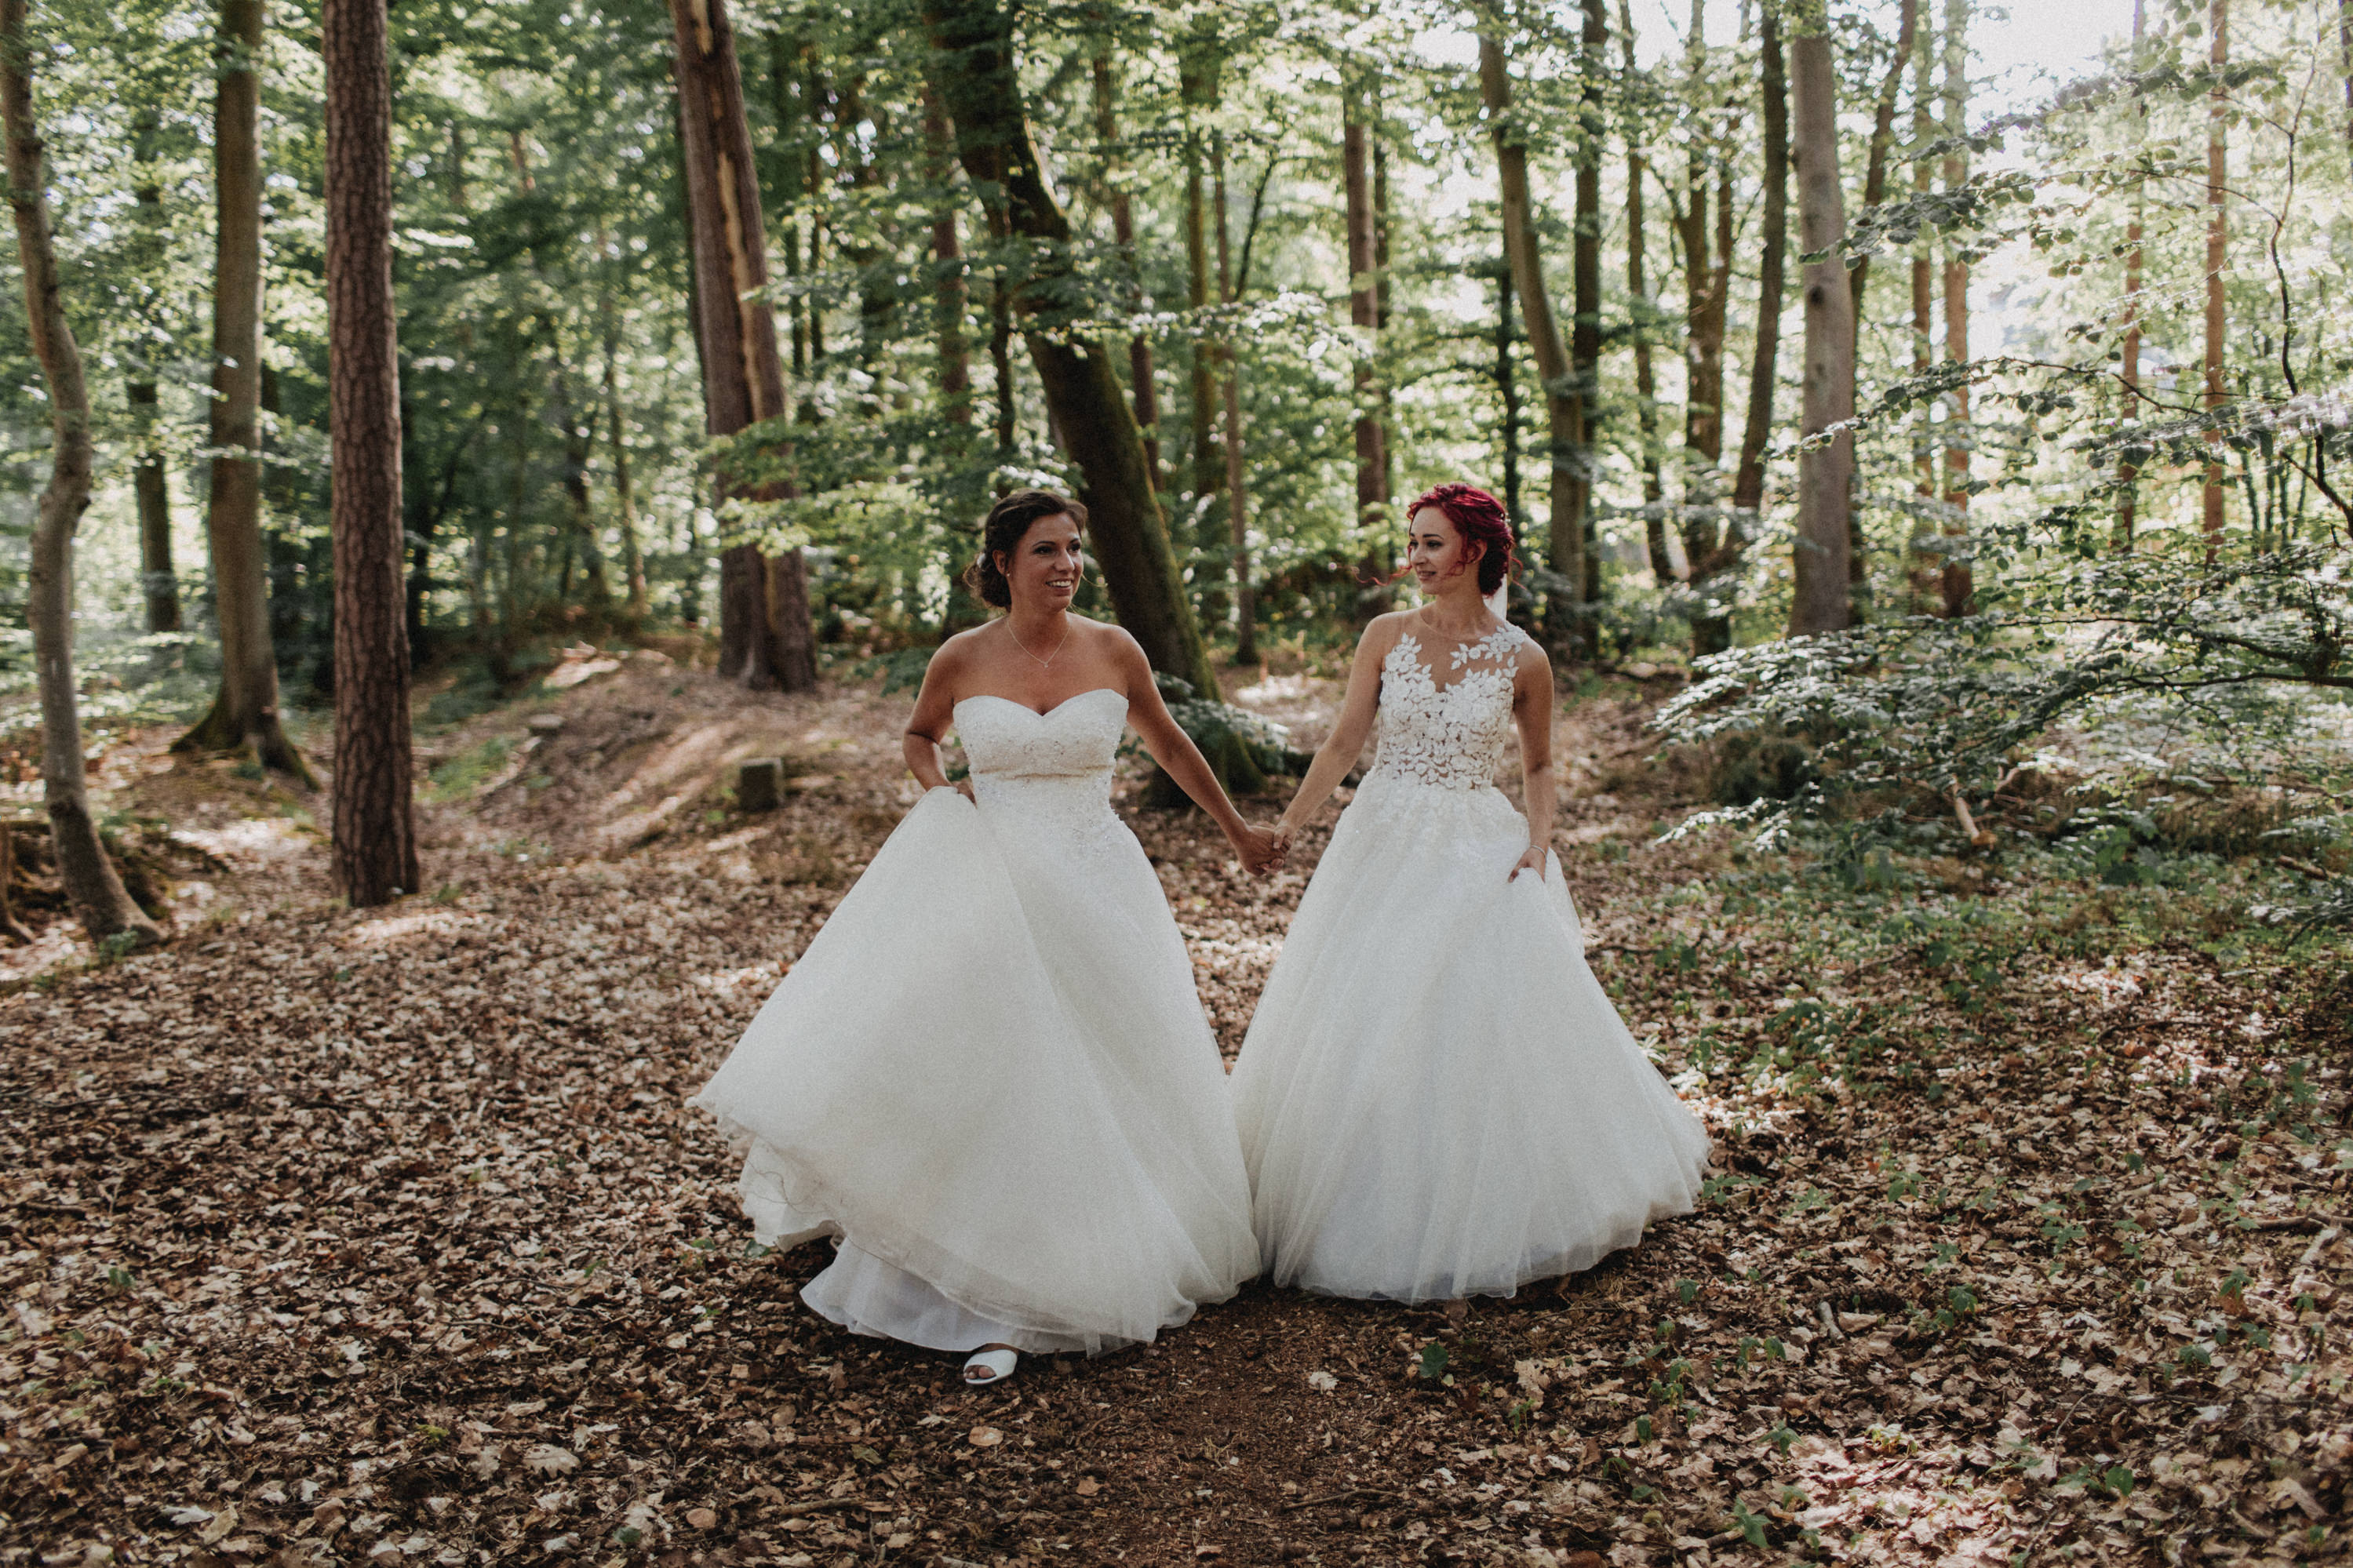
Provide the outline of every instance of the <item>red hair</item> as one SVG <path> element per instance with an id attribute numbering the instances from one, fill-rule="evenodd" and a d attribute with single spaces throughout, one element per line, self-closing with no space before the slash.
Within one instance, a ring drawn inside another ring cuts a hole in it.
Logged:
<path id="1" fill-rule="evenodd" d="M 1410 527 L 1411 519 L 1425 508 L 1437 510 L 1452 524 L 1466 545 L 1475 543 L 1482 547 L 1477 564 L 1479 592 L 1484 596 L 1495 593 L 1517 562 L 1514 537 L 1504 507 L 1493 494 L 1468 483 L 1451 482 L 1430 489 L 1408 507 L 1405 515 Z"/>

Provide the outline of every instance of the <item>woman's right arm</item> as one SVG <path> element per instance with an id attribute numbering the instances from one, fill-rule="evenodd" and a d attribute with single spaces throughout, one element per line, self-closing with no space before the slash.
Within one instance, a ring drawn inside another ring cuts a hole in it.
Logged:
<path id="1" fill-rule="evenodd" d="M 1287 845 L 1321 807 L 1360 755 L 1377 717 L 1382 663 L 1396 637 L 1385 616 L 1369 626 L 1359 640 L 1338 722 L 1314 756 L 1307 773 L 1275 826 L 1276 837 Z"/>
<path id="2" fill-rule="evenodd" d="M 907 768 L 926 790 L 950 787 L 939 753 L 952 723 L 962 657 L 957 639 L 949 640 L 932 658 L 902 740 Z M 968 780 L 957 787 L 969 797 L 971 793 Z"/>

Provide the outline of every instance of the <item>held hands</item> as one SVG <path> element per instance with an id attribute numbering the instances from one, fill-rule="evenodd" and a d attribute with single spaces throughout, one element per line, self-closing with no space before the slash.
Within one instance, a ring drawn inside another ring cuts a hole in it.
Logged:
<path id="1" fill-rule="evenodd" d="M 1243 822 L 1237 833 L 1229 835 L 1229 842 L 1247 870 L 1253 875 L 1264 876 L 1281 868 L 1288 850 L 1288 841 L 1274 833 Z"/>
<path id="2" fill-rule="evenodd" d="M 1506 880 L 1514 880 L 1522 871 L 1533 870 L 1540 881 L 1546 879 L 1548 851 L 1546 846 L 1531 845 L 1515 864 Z"/>

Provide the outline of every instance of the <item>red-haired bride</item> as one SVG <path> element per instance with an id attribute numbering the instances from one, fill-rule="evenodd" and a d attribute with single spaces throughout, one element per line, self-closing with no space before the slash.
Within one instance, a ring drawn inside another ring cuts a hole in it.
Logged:
<path id="1" fill-rule="evenodd" d="M 1512 562 L 1512 535 L 1497 500 L 1469 484 L 1447 484 L 1412 503 L 1409 557 L 1424 605 L 1375 619 L 1359 642 L 1340 719 L 1276 828 L 1285 843 L 1317 812 L 1379 722 L 1379 751 L 1323 854 L 1257 1009 L 1235 1071 L 1235 1093 L 1262 1266 L 1272 1281 L 1342 1296 L 1415 1300 L 1513 1292 L 1524 1281 L 1580 1269 L 1639 1239 L 1647 1223 L 1692 1208 L 1710 1141 L 1638 1047 L 1585 963 L 1578 923 L 1549 840 L 1556 804 L 1550 732 L 1555 689 L 1543 651 L 1489 607 Z M 1525 817 L 1493 784 L 1516 730 L 1525 779 Z"/>

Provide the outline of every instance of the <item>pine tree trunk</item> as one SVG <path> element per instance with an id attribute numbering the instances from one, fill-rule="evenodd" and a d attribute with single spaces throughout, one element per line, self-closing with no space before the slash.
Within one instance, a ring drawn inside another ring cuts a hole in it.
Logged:
<path id="1" fill-rule="evenodd" d="M 2210 416 L 2218 414 L 2229 402 L 2225 374 L 2225 272 L 2227 265 L 2227 127 L 2228 96 L 2221 78 L 2228 64 L 2228 0 L 2209 0 L 2210 63 L 2217 78 L 2210 94 L 2207 195 L 2208 218 L 2205 265 L 2204 342 L 2204 405 Z M 2210 564 L 2220 556 L 2225 521 L 2222 431 L 2217 426 L 2206 434 L 2212 454 L 2205 467 L 2201 521 L 2206 557 Z"/>
<path id="2" fill-rule="evenodd" d="M 975 184 L 998 192 L 1008 230 L 1030 245 L 1034 262 L 1011 302 L 1029 328 L 1024 334 L 1050 414 L 1083 479 L 1082 499 L 1090 507 L 1090 543 L 1122 625 L 1138 641 L 1155 668 L 1185 679 L 1211 700 L 1220 689 L 1184 591 L 1136 423 L 1103 345 L 1071 328 L 1061 314 L 1071 270 L 1070 226 L 1045 178 L 1033 143 L 1015 68 L 1010 16 L 989 0 L 927 0 L 923 21 L 943 58 L 941 88 L 959 134 L 961 161 Z"/>
<path id="3" fill-rule="evenodd" d="M 334 593 L 335 727 L 332 845 L 333 883 L 353 907 L 372 907 L 418 889 L 419 868 L 412 817 L 409 666 L 401 577 L 401 432 L 392 268 L 391 108 L 386 0 L 324 0 L 322 39 L 325 80 L 326 299 L 328 307 Z"/>
<path id="4" fill-rule="evenodd" d="M 1124 161 L 1114 153 L 1119 142 L 1117 113 L 1119 75 L 1108 41 L 1097 44 L 1091 61 L 1096 132 L 1104 151 L 1114 243 L 1118 247 L 1125 302 L 1130 311 L 1142 312 L 1145 299 L 1139 257 L 1136 250 L 1133 195 L 1124 175 Z M 1132 332 L 1128 346 L 1131 389 L 1134 416 L 1145 443 L 1147 464 L 1155 489 L 1166 489 L 1158 434 L 1159 417 L 1152 346 L 1145 332 Z"/>
<path id="5" fill-rule="evenodd" d="M 1358 355 L 1354 370 L 1356 482 L 1356 519 L 1358 529 L 1373 534 L 1388 526 L 1388 508 L 1386 433 L 1378 402 L 1378 268 L 1369 164 L 1366 93 L 1360 75 L 1345 74 L 1342 86 L 1344 195 L 1350 286 L 1350 321 L 1358 335 Z"/>
<path id="6" fill-rule="evenodd" d="M 220 0 L 215 121 L 216 230 L 209 444 L 214 448 L 206 522 L 222 664 L 220 689 L 207 716 L 174 743 L 178 751 L 229 751 L 250 745 L 262 764 L 311 783 L 308 768 L 282 731 L 260 528 L 261 478 L 259 419 L 262 273 L 260 227 L 261 183 L 257 137 L 264 0 Z"/>
<path id="7" fill-rule="evenodd" d="M 1968 488 L 1974 448 L 1969 384 L 1962 378 L 1952 390 L 1946 429 L 1946 533 L 1955 543 L 1956 552 L 1947 552 L 1941 572 L 1942 615 L 1956 619 L 1969 613 L 1973 597 L 1973 569 L 1958 550 L 1966 537 L 1971 491 Z M 1947 136 L 1958 137 L 1966 132 L 1968 0 L 1947 0 L 1946 15 L 1944 98 Z M 1958 365 L 1969 363 L 1969 268 L 1957 250 L 1948 248 L 1944 272 L 1947 360 Z M 1968 173 L 1965 154 L 1957 151 L 1947 155 L 1943 174 L 1948 194 L 1964 186 Z"/>
<path id="8" fill-rule="evenodd" d="M 1651 334 L 1657 306 L 1649 290 L 1646 268 L 1646 217 L 1644 190 L 1648 163 L 1645 149 L 1630 139 L 1626 164 L 1626 243 L 1630 342 L 1634 360 L 1638 416 L 1641 439 L 1646 555 L 1657 586 L 1663 588 L 1676 578 L 1668 544 L 1657 415 L 1655 369 Z M 1634 27 L 1629 0 L 1620 0 L 1620 29 L 1623 67 L 1630 79 L 1637 69 Z"/>
<path id="9" fill-rule="evenodd" d="M 1550 595 L 1546 611 L 1547 637 L 1557 652 L 1573 653 L 1589 647 L 1591 628 L 1581 620 L 1579 598 L 1587 577 L 1585 528 L 1589 483 L 1586 476 L 1585 414 L 1572 363 L 1555 315 L 1533 217 L 1525 136 L 1510 119 L 1511 93 L 1506 60 L 1499 39 L 1484 33 L 1480 37 L 1480 75 L 1482 99 L 1497 152 L 1504 248 L 1520 301 L 1524 328 L 1546 390 L 1548 431 L 1549 511 L 1546 549 L 1548 569 L 1561 581 Z"/>
<path id="10" fill-rule="evenodd" d="M 1852 417 L 1854 390 L 1852 296 L 1838 250 L 1844 235 L 1843 201 L 1837 143 L 1837 76 L 1827 21 L 1819 10 L 1794 26 L 1788 49 L 1801 247 L 1807 254 L 1826 253 L 1804 270 L 1805 333 L 1803 433 L 1810 437 Z M 1788 633 L 1795 637 L 1840 630 L 1852 624 L 1847 561 L 1853 437 L 1851 431 L 1800 455 L 1799 525 L 1793 557 L 1794 583 Z"/>
<path id="11" fill-rule="evenodd" d="M 2143 416 L 2139 398 L 2141 346 L 2139 299 L 2143 285 L 2144 182 L 2135 181 L 2133 205 L 2127 226 L 2123 334 L 2120 345 L 2120 376 L 2124 389 L 2124 416 L 2137 422 Z M 2119 500 L 2111 538 L 2111 551 L 2120 554 L 2133 552 L 2137 529 L 2138 466 L 2121 459 L 2118 466 Z M 2133 64 L 2136 70 L 2142 68 L 2142 47 L 2145 37 L 2145 8 L 2143 0 L 2135 0 L 2133 16 Z M 2144 138 L 2147 116 L 2145 107 L 2137 104 L 2135 110 Z M 2348 91 L 2353 91 L 2353 79 L 2348 79 Z"/>
<path id="12" fill-rule="evenodd" d="M 1772 434 L 1778 389 L 1778 345 L 1786 285 L 1789 126 L 1788 79 L 1778 14 L 1768 5 L 1762 17 L 1760 85 L 1763 139 L 1763 182 L 1757 316 L 1744 431 L 1731 498 L 1734 515 L 1726 522 L 1720 545 L 1706 557 L 1690 563 L 1694 585 L 1712 594 L 1711 580 L 1722 578 L 1740 567 L 1750 529 L 1762 512 L 1765 486 L 1765 453 Z M 1725 651 L 1732 644 L 1729 615 L 1715 615 L 1693 620 L 1693 656 Z"/>
<path id="13" fill-rule="evenodd" d="M 92 468 L 90 403 L 79 353 L 66 319 L 46 196 L 45 151 L 37 121 L 26 62 L 35 55 L 26 33 L 26 0 L 0 0 L 0 129 L 6 140 L 5 168 L 24 282 L 28 333 L 47 386 L 53 441 L 50 474 L 38 500 L 27 584 L 26 616 L 34 637 L 41 717 L 44 798 L 61 879 L 69 905 L 90 938 L 141 947 L 161 941 L 163 933 L 129 896 L 103 847 L 89 802 L 72 651 L 72 539 L 90 500 Z M 0 876 L 13 874 L 13 853 Z"/>
<path id="14" fill-rule="evenodd" d="M 786 404 L 767 278 L 759 195 L 733 36 L 724 0 L 671 0 L 681 127 L 707 431 L 725 437 L 785 416 Z M 720 674 L 756 689 L 810 690 L 816 686 L 815 641 L 807 612 L 805 566 L 800 550 L 783 551 L 772 564 L 754 544 L 738 544 L 722 553 Z M 793 492 L 781 481 L 757 491 L 757 499 L 780 499 Z"/>

